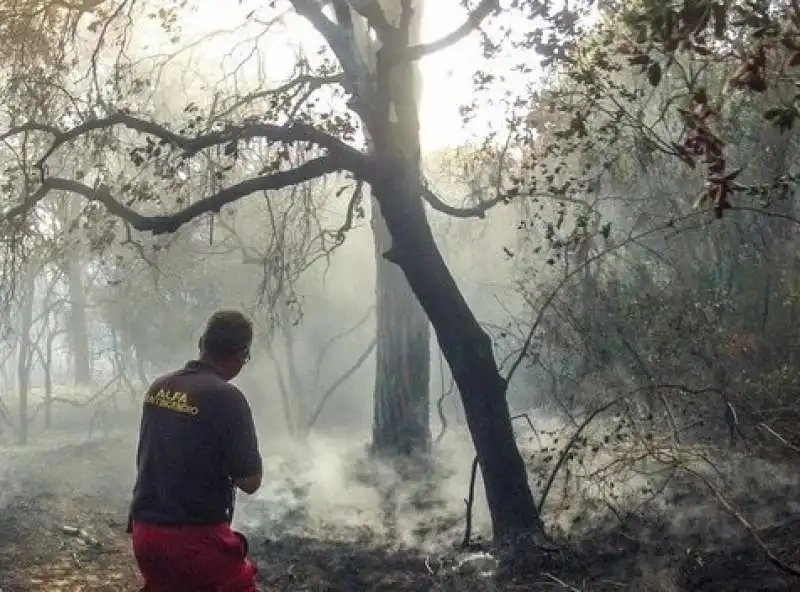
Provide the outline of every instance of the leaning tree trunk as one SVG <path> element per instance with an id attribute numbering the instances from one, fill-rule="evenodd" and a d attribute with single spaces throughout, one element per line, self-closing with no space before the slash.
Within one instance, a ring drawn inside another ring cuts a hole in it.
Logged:
<path id="1" fill-rule="evenodd" d="M 439 251 L 425 217 L 421 201 L 416 191 L 417 179 L 408 173 L 415 168 L 401 157 L 382 159 L 383 179 L 373 187 L 393 237 L 393 243 L 386 256 L 402 269 L 431 322 L 460 392 L 468 425 L 482 472 L 495 540 L 504 544 L 522 535 L 541 531 L 542 527 L 529 485 L 526 469 L 516 443 L 506 397 L 506 382 L 501 376 L 495 359 L 490 338 L 483 330 L 466 302 Z M 400 174 L 405 177 L 406 191 L 398 190 Z"/>
<path id="2" fill-rule="evenodd" d="M 374 144 L 374 154 L 379 170 L 372 189 L 392 238 L 392 244 L 384 256 L 401 269 L 433 326 L 441 348 L 451 369 L 463 401 L 465 413 L 482 473 L 495 541 L 502 545 L 542 533 L 543 527 L 529 486 L 526 468 L 516 444 L 506 396 L 506 382 L 499 373 L 490 338 L 483 330 L 461 293 L 437 246 L 426 217 L 420 193 L 419 145 L 417 140 L 419 127 L 417 103 L 412 86 L 401 82 L 413 79 L 412 64 L 394 59 L 397 53 L 409 46 L 409 39 L 398 28 L 398 38 L 387 40 L 377 55 L 376 74 L 378 104 L 374 106 L 369 132 Z"/>
<path id="3" fill-rule="evenodd" d="M 373 201 L 372 223 L 376 256 L 376 315 L 377 323 L 376 368 L 373 398 L 373 425 L 372 452 L 379 457 L 424 457 L 431 449 L 430 419 L 430 332 L 429 321 L 401 270 L 382 256 L 391 247 L 391 237 L 377 203 Z M 420 93 L 419 74 L 415 65 L 408 68 L 393 70 L 390 86 L 412 94 L 415 121 Z M 420 153 L 419 125 L 408 128 L 400 141 L 404 152 L 416 155 L 416 160 L 409 160 L 419 177 Z M 422 16 L 422 0 L 417 0 L 409 28 L 409 38 L 412 43 L 418 43 Z"/>

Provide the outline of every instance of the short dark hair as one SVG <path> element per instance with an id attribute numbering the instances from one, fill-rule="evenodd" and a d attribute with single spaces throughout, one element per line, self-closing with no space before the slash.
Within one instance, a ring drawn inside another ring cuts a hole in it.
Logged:
<path id="1" fill-rule="evenodd" d="M 201 348 L 205 354 L 214 357 L 227 357 L 248 354 L 253 338 L 253 328 L 251 320 L 242 313 L 234 310 L 221 310 L 214 313 L 207 322 L 201 341 Z"/>

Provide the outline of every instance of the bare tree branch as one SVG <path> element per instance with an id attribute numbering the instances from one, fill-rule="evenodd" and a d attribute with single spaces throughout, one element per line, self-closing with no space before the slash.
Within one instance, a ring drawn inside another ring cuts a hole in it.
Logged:
<path id="1" fill-rule="evenodd" d="M 347 232 L 353 229 L 353 225 L 356 211 L 363 201 L 363 181 L 358 181 L 350 198 L 346 212 L 345 220 L 340 227 L 335 233 L 335 237 L 338 242 L 343 242 Z"/>
<path id="2" fill-rule="evenodd" d="M 377 0 L 344 0 L 344 3 L 350 6 L 354 11 L 367 20 L 368 24 L 375 29 L 379 37 L 383 37 L 394 28 L 388 21 L 384 12 Z"/>
<path id="3" fill-rule="evenodd" d="M 227 107 L 219 114 L 213 114 L 213 119 L 218 120 L 228 117 L 237 110 L 258 100 L 268 97 L 278 95 L 283 95 L 291 91 L 297 91 L 305 87 L 307 90 L 302 100 L 298 102 L 298 106 L 303 105 L 309 94 L 325 85 L 343 84 L 345 80 L 343 73 L 338 73 L 327 76 L 316 76 L 308 74 L 302 74 L 297 76 L 285 83 L 274 88 L 260 90 L 239 98 L 231 105 Z"/>
<path id="4" fill-rule="evenodd" d="M 37 165 L 42 175 L 42 184 L 36 192 L 23 202 L 7 211 L 3 217 L 7 220 L 24 214 L 52 190 L 61 190 L 76 193 L 90 200 L 102 203 L 113 214 L 121 218 L 140 231 L 151 231 L 156 234 L 172 233 L 182 225 L 207 212 L 218 212 L 222 207 L 256 191 L 274 190 L 308 181 L 328 174 L 346 170 L 359 180 L 366 178 L 372 168 L 369 157 L 338 139 L 312 126 L 304 124 L 293 124 L 282 126 L 264 123 L 254 123 L 237 126 L 230 126 L 223 130 L 189 138 L 176 133 L 159 124 L 125 113 L 117 113 L 110 116 L 87 121 L 66 131 L 61 130 L 53 126 L 31 122 L 11 129 L 0 135 L 0 140 L 6 140 L 18 134 L 40 131 L 52 135 L 55 139 Z M 184 157 L 192 156 L 204 149 L 220 144 L 244 139 L 263 138 L 273 141 L 315 144 L 328 150 L 328 154 L 309 161 L 295 168 L 247 180 L 217 192 L 169 216 L 144 216 L 113 197 L 107 187 L 93 189 L 80 182 L 61 178 L 46 178 L 46 160 L 60 147 L 94 130 L 105 129 L 119 125 L 162 139 L 164 143 L 182 150 Z"/>
<path id="5" fill-rule="evenodd" d="M 269 175 L 252 178 L 221 190 L 210 196 L 202 199 L 170 215 L 144 215 L 115 199 L 107 187 L 101 186 L 95 189 L 77 181 L 61 178 L 46 178 L 39 189 L 28 199 L 7 211 L 3 216 L 6 221 L 24 214 L 40 201 L 52 190 L 66 191 L 78 194 L 90 201 L 102 203 L 111 214 L 125 221 L 138 231 L 145 232 L 149 231 L 156 235 L 174 233 L 183 225 L 208 212 L 219 212 L 222 207 L 258 191 L 275 190 L 305 182 L 341 170 L 337 159 L 331 156 L 324 156 L 312 160 L 291 170 L 282 171 Z"/>
<path id="6" fill-rule="evenodd" d="M 723 508 L 743 526 L 766 556 L 770 562 L 781 570 L 796 577 L 800 577 L 800 568 L 794 566 L 784 561 L 775 554 L 767 545 L 758 533 L 758 531 L 750 521 L 742 515 L 714 484 L 705 476 L 699 472 L 686 467 L 681 467 L 684 471 L 693 476 L 703 483 L 710 491 L 718 501 Z"/>
<path id="7" fill-rule="evenodd" d="M 600 414 L 617 404 L 625 400 L 624 396 L 612 400 L 598 407 L 591 412 L 578 427 L 563 449 L 542 490 L 541 496 L 537 508 L 539 513 L 541 514 L 548 495 L 557 475 L 567 458 L 570 451 L 588 425 Z"/>
<path id="8" fill-rule="evenodd" d="M 564 276 L 547 296 L 537 314 L 533 324 L 527 334 L 522 346 L 511 365 L 505 379 L 507 388 L 512 378 L 526 357 L 533 342 L 534 337 L 544 318 L 545 311 L 551 306 L 557 295 L 566 285 L 573 278 L 588 266 L 600 260 L 609 254 L 631 244 L 637 244 L 641 239 L 659 232 L 673 228 L 680 222 L 686 222 L 692 219 L 702 221 L 708 213 L 706 210 L 695 210 L 690 213 L 673 218 L 664 224 L 659 225 L 643 231 L 637 234 L 630 234 L 623 240 L 603 250 L 588 258 Z M 794 217 L 789 214 L 746 206 L 730 206 L 726 211 L 733 212 L 751 212 L 770 218 L 780 219 L 800 225 L 800 219 Z M 676 234 L 681 230 L 676 230 Z"/>
<path id="9" fill-rule="evenodd" d="M 464 218 L 470 218 L 474 217 L 481 218 L 485 218 L 486 212 L 493 207 L 498 204 L 506 201 L 505 196 L 499 195 L 491 199 L 482 202 L 475 206 L 462 208 L 449 205 L 443 201 L 439 197 L 427 184 L 423 182 L 422 187 L 422 198 L 435 210 L 453 217 Z"/>
<path id="10" fill-rule="evenodd" d="M 481 0 L 480 4 L 469 14 L 465 22 L 453 31 L 432 42 L 408 47 L 398 55 L 391 58 L 395 63 L 403 61 L 416 61 L 426 56 L 448 48 L 466 37 L 478 28 L 491 13 L 500 10 L 499 0 Z"/>
<path id="11" fill-rule="evenodd" d="M 630 244 L 635 239 L 639 239 L 674 227 L 677 222 L 700 217 L 696 211 L 676 219 L 671 219 L 665 223 L 646 230 L 636 235 L 632 235 L 608 248 L 588 258 L 580 265 L 565 275 L 547 296 L 539 310 L 518 354 L 515 358 L 505 378 L 506 388 L 510 385 L 511 380 L 527 355 L 535 335 L 543 321 L 545 312 L 553 302 L 555 298 L 569 281 L 588 266 L 606 256 L 610 253 Z"/>
<path id="12" fill-rule="evenodd" d="M 377 343 L 377 338 L 373 338 L 365 350 L 348 370 L 330 386 L 320 399 L 314 411 L 309 418 L 307 424 L 307 429 L 310 431 L 318 419 L 327 401 L 338 389 L 344 383 L 361 367 L 375 348 Z"/>
<path id="13" fill-rule="evenodd" d="M 230 126 L 221 131 L 190 138 L 178 134 L 157 123 L 143 119 L 127 113 L 118 112 L 107 117 L 95 119 L 85 122 L 67 131 L 62 131 L 53 126 L 31 122 L 15 127 L 0 135 L 0 141 L 25 132 L 41 131 L 55 136 L 54 142 L 37 164 L 40 169 L 51 155 L 64 144 L 74 140 L 91 131 L 104 129 L 120 125 L 139 132 L 152 135 L 173 146 L 182 149 L 185 156 L 192 156 L 204 149 L 230 141 L 263 138 L 271 141 L 296 143 L 307 142 L 327 149 L 342 160 L 342 169 L 346 169 L 358 175 L 358 171 L 367 171 L 368 159 L 364 154 L 340 140 L 310 125 L 294 122 L 288 125 L 279 125 L 264 123 L 253 123 L 237 126 Z"/>
<path id="14" fill-rule="evenodd" d="M 491 13 L 500 10 L 499 0 L 481 0 L 478 6 L 469 13 L 464 23 L 449 33 L 432 42 L 406 47 L 394 47 L 393 55 L 388 58 L 394 64 L 410 61 L 415 61 L 432 54 L 443 50 L 455 44 L 476 30 Z M 343 4 L 347 4 L 373 27 L 382 41 L 387 43 L 396 37 L 393 33 L 407 29 L 412 16 L 413 10 L 407 1 L 403 1 L 402 13 L 397 28 L 390 23 L 377 0 L 344 0 Z M 307 4 L 308 0 L 293 1 L 294 6 Z M 329 38 L 322 30 L 317 27 L 324 36 Z M 312 23 L 316 28 L 316 24 L 312 19 Z"/>
<path id="15" fill-rule="evenodd" d="M 138 230 L 161 234 L 174 232 L 182 225 L 207 212 L 218 212 L 222 207 L 256 191 L 274 190 L 338 171 L 347 170 L 360 180 L 369 180 L 374 168 L 368 156 L 334 137 L 312 126 L 304 124 L 278 125 L 263 123 L 245 124 L 191 138 L 178 134 L 157 123 L 125 113 L 116 113 L 107 117 L 91 120 L 65 131 L 51 125 L 30 122 L 10 129 L 0 135 L 0 142 L 23 133 L 38 131 L 52 135 L 55 140 L 36 164 L 42 173 L 43 183 L 37 192 L 24 202 L 6 212 L 4 218 L 11 219 L 26 212 L 52 190 L 63 190 L 79 194 L 92 201 L 103 203 L 110 212 L 125 220 Z M 184 157 L 192 156 L 204 149 L 227 142 L 257 138 L 283 142 L 308 142 L 327 149 L 330 154 L 310 161 L 293 169 L 251 179 L 220 191 L 209 197 L 198 201 L 170 216 L 144 216 L 113 198 L 106 188 L 93 189 L 79 182 L 61 178 L 44 178 L 44 169 L 47 159 L 63 145 L 95 130 L 105 129 L 118 125 L 156 137 L 166 143 L 182 150 Z M 459 218 L 484 217 L 487 210 L 506 199 L 499 195 L 476 206 L 465 208 L 452 206 L 442 201 L 426 183 L 421 182 L 421 195 L 435 210 Z M 360 201 L 360 182 L 350 204 L 354 206 Z M 347 222 L 340 231 L 347 229 Z"/>
<path id="16" fill-rule="evenodd" d="M 350 327 L 332 336 L 328 341 L 321 345 L 318 353 L 316 357 L 314 383 L 319 385 L 320 371 L 324 360 L 330 348 L 357 331 L 370 319 L 376 307 L 370 306 L 360 320 Z"/>
<path id="17" fill-rule="evenodd" d="M 51 4 L 54 6 L 58 6 L 70 10 L 74 10 L 82 12 L 92 12 L 105 2 L 105 0 L 79 0 L 75 2 L 70 2 L 66 0 L 52 0 Z"/>

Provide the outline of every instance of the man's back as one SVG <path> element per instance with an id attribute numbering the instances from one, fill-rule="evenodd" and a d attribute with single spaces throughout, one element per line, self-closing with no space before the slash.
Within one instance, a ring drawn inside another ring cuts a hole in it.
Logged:
<path id="1" fill-rule="evenodd" d="M 230 522 L 232 518 L 234 493 L 232 480 L 249 471 L 262 470 L 250 409 L 242 393 L 217 375 L 212 367 L 202 362 L 193 361 L 180 370 L 160 378 L 153 383 L 145 397 L 137 456 L 137 477 L 131 509 L 132 521 L 161 525 L 206 525 Z"/>
<path id="2" fill-rule="evenodd" d="M 262 478 L 262 464 L 251 410 L 242 393 L 227 382 L 238 376 L 249 359 L 253 336 L 252 322 L 239 311 L 221 310 L 211 315 L 198 342 L 199 360 L 190 362 L 182 369 L 156 380 L 147 392 L 144 403 L 137 456 L 137 474 L 129 522 L 134 555 L 144 580 L 144 590 L 151 592 L 182 592 L 219 591 L 257 592 L 257 566 L 247 557 L 247 540 L 231 528 L 234 486 L 251 495 L 259 489 Z"/>

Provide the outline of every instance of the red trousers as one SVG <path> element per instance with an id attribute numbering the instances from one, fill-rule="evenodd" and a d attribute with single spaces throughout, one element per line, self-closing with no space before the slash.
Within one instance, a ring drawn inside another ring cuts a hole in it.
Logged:
<path id="1" fill-rule="evenodd" d="M 189 526 L 167 527 L 134 522 L 132 532 L 134 555 L 146 584 L 141 592 L 259 592 L 256 583 L 257 567 L 248 559 L 245 540 L 227 524 L 208 526 Z"/>

